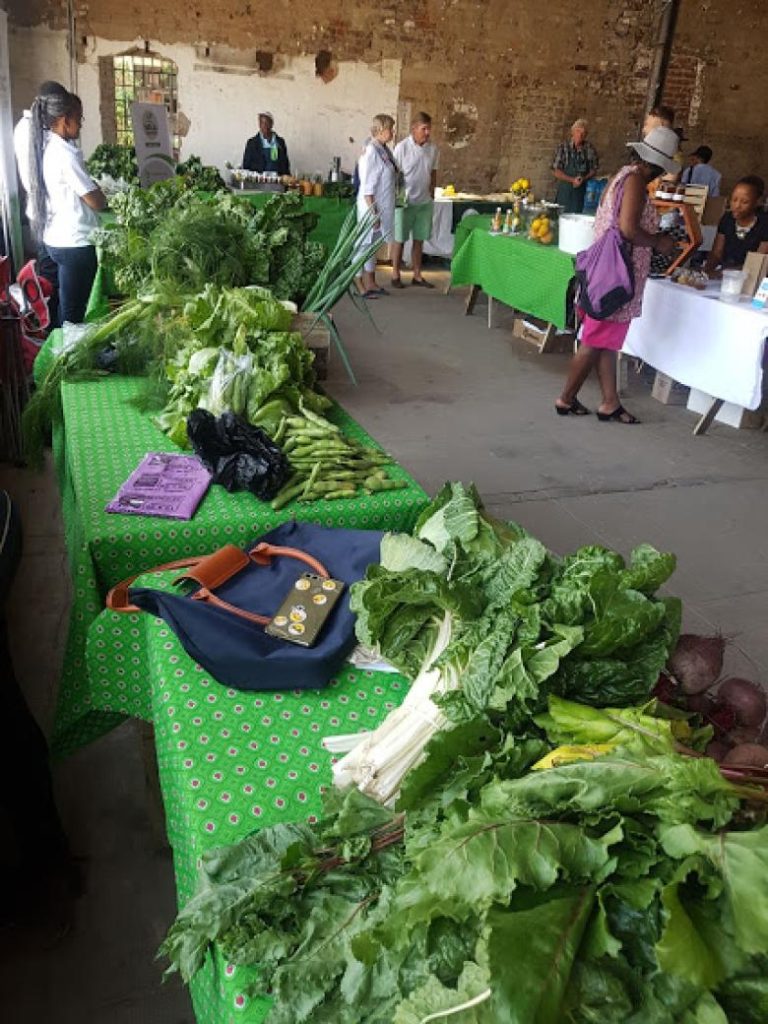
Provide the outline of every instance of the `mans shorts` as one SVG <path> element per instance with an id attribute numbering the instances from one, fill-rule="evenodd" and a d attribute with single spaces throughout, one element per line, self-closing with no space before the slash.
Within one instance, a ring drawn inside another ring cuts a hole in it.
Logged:
<path id="1" fill-rule="evenodd" d="M 404 207 L 395 208 L 394 238 L 396 242 L 404 243 L 411 237 L 417 241 L 425 241 L 430 239 L 432 232 L 432 217 L 433 203 L 429 201 L 424 203 L 410 204 Z"/>

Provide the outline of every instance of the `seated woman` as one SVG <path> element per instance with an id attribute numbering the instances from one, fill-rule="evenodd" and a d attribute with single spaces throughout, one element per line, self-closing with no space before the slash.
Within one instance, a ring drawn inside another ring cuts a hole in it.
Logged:
<path id="1" fill-rule="evenodd" d="M 759 208 L 765 189 L 764 181 L 756 176 L 747 176 L 738 181 L 731 194 L 729 211 L 724 214 L 719 223 L 715 241 L 705 265 L 706 272 L 713 273 L 719 268 L 726 269 L 741 268 L 749 252 L 768 253 L 768 214 L 761 212 Z"/>

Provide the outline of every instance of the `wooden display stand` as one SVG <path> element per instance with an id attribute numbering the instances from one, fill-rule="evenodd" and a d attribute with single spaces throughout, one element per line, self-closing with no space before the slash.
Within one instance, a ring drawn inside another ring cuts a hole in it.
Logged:
<path id="1" fill-rule="evenodd" d="M 684 200 L 672 201 L 652 199 L 653 206 L 662 214 L 674 210 L 678 210 L 682 216 L 687 238 L 686 242 L 682 245 L 678 254 L 666 271 L 666 276 L 670 276 L 674 271 L 685 263 L 701 245 L 702 239 L 700 222 L 694 207 Z"/>

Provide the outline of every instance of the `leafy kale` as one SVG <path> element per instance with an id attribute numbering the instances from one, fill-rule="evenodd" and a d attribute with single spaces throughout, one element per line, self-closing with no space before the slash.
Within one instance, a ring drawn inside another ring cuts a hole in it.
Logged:
<path id="1" fill-rule="evenodd" d="M 444 1017 L 465 1024 L 718 1024 L 762 1021 L 768 1001 L 768 840 L 763 793 L 726 782 L 714 761 L 689 754 L 706 739 L 647 699 L 657 662 L 663 661 L 679 627 L 679 605 L 652 596 L 674 567 L 674 559 L 643 545 L 626 565 L 617 553 L 590 546 L 560 561 L 521 530 L 487 518 L 474 491 L 453 483 L 444 489 L 407 539 L 386 538 L 381 562 L 352 593 L 361 636 L 413 676 L 450 632 L 450 640 L 432 669 L 457 681 L 439 700 L 445 717 L 404 779 L 395 807 L 385 807 L 354 787 L 329 792 L 319 824 L 268 828 L 231 847 L 204 856 L 198 893 L 181 911 L 161 950 L 188 981 L 214 942 L 231 961 L 253 967 L 253 990 L 273 997 L 268 1024 L 419 1024 Z"/>

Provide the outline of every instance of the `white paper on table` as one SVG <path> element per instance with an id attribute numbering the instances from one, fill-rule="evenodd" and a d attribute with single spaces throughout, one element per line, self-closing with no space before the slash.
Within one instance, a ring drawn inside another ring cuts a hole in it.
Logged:
<path id="1" fill-rule="evenodd" d="M 357 645 L 347 657 L 347 662 L 358 668 L 365 670 L 392 673 L 398 673 L 397 669 L 384 659 L 372 648 L 362 645 Z"/>

